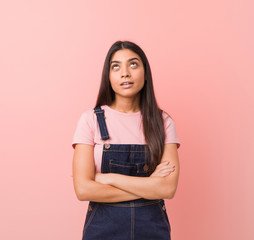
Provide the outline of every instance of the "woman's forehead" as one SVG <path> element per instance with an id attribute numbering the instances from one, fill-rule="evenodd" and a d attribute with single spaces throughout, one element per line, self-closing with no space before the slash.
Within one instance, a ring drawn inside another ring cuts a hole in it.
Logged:
<path id="1" fill-rule="evenodd" d="M 132 51 L 133 50 L 126 49 L 123 49 L 116 51 L 113 55 L 111 59 L 113 62 L 113 60 L 116 61 L 129 60 L 127 59 L 135 57 L 139 59 L 140 59 L 139 55 Z"/>

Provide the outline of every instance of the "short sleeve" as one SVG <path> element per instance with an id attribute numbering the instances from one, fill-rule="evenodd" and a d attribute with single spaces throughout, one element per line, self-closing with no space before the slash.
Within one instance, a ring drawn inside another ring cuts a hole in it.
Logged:
<path id="1" fill-rule="evenodd" d="M 167 113 L 163 112 L 164 125 L 165 129 L 165 144 L 170 143 L 177 143 L 177 148 L 179 148 L 181 144 L 179 140 L 177 135 L 176 130 L 175 124 L 173 120 Z"/>
<path id="2" fill-rule="evenodd" d="M 75 148 L 75 144 L 80 143 L 92 145 L 94 146 L 94 131 L 93 116 L 93 112 L 89 110 L 82 114 L 77 124 L 75 132 L 73 138 L 72 143 L 72 147 Z"/>

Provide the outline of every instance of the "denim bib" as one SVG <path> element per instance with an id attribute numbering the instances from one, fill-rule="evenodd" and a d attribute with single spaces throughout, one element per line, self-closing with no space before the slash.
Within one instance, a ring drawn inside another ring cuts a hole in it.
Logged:
<path id="1" fill-rule="evenodd" d="M 136 200 L 117 202 L 101 202 L 89 201 L 89 203 L 84 224 L 82 240 L 167 240 L 171 240 L 171 228 L 163 199 L 157 199 L 153 200 L 141 198 Z M 105 143 L 103 146 L 101 169 L 101 173 L 114 173 L 138 177 L 147 177 L 150 175 L 147 169 L 145 154 L 145 145 L 139 144 L 117 144 Z M 110 138 L 107 128 L 103 109 L 99 106 L 93 109 L 96 114 L 102 140 L 106 140 Z"/>

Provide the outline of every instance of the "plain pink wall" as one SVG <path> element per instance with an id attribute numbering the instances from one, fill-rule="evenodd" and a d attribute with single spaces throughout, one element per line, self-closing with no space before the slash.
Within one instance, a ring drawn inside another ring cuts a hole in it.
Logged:
<path id="1" fill-rule="evenodd" d="M 253 1 L 235 0 L 195 1 L 151 1 L 139 0 L 77 1 L 63 0 L 37 1 L 29 0 L 19 1 L 1 1 L 0 8 L 0 66 L 1 92 L 0 96 L 1 116 L 1 168 L 0 181 L 1 197 L 0 212 L 1 224 L 0 239 L 31 239 L 44 240 L 59 239 L 63 240 L 81 239 L 87 203 L 78 201 L 75 195 L 72 182 L 72 161 L 73 151 L 71 143 L 77 122 L 82 112 L 93 107 L 97 96 L 104 59 L 111 44 L 117 40 L 131 40 L 140 45 L 147 54 L 152 70 L 156 94 L 159 104 L 174 118 L 179 138 L 182 144 L 179 150 L 181 168 L 178 189 L 174 199 L 166 201 L 168 214 L 172 229 L 172 240 L 254 239 L 253 218 L 254 214 L 253 171 L 254 166 L 253 137 L 254 112 L 253 114 L 254 66 Z"/>

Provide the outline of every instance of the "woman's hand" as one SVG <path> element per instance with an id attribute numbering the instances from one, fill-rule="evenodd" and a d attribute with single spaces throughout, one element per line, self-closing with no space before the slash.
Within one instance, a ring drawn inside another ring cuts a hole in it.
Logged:
<path id="1" fill-rule="evenodd" d="M 155 170 L 150 176 L 151 177 L 155 176 L 164 177 L 168 175 L 175 170 L 175 166 L 173 164 L 169 164 L 169 163 L 170 162 L 167 161 L 163 162 L 157 165 L 156 169 Z"/>

